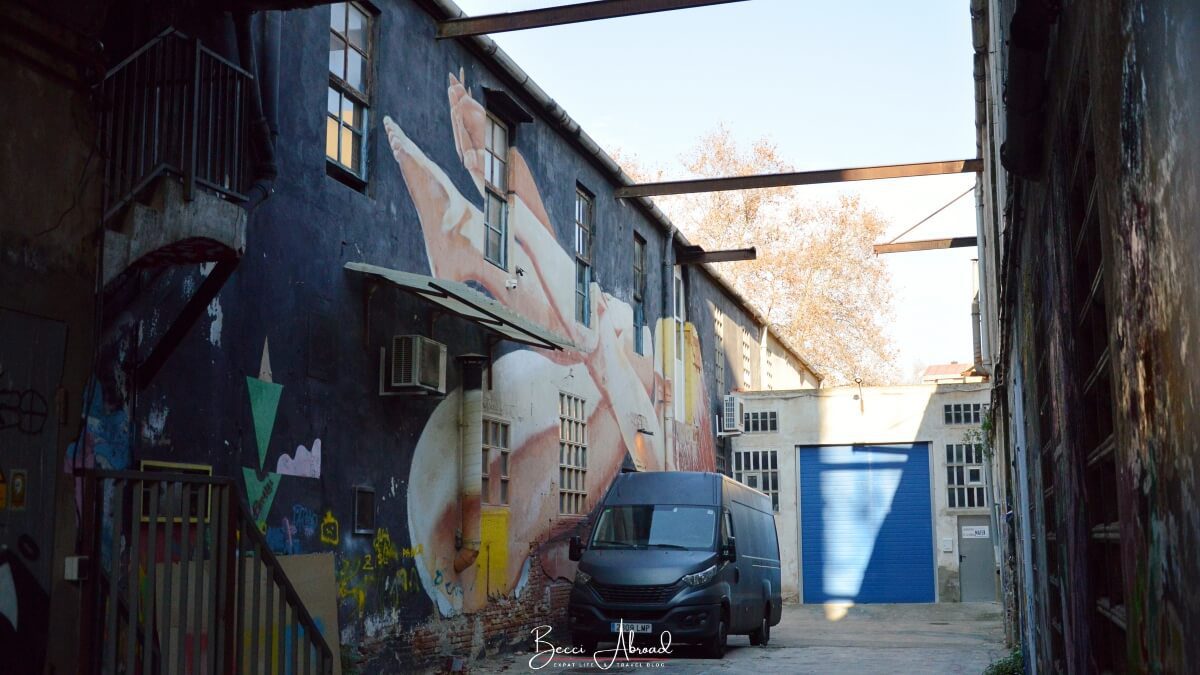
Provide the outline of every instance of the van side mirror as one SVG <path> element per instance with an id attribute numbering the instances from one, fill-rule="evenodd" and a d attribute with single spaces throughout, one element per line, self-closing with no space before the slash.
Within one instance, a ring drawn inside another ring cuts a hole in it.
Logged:
<path id="1" fill-rule="evenodd" d="M 569 543 L 569 559 L 572 561 L 578 561 L 581 559 L 584 548 L 580 536 L 571 536 Z"/>
<path id="2" fill-rule="evenodd" d="M 726 544 L 722 546 L 719 554 L 722 559 L 730 561 L 736 561 L 737 554 L 736 553 L 736 548 L 735 537 L 730 536 L 727 540 Z"/>

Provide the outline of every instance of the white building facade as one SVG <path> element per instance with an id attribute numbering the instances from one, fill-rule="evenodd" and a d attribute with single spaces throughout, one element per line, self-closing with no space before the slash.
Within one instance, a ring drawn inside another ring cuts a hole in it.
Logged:
<path id="1" fill-rule="evenodd" d="M 982 432 L 990 398 L 990 383 L 982 383 L 740 392 L 744 406 L 743 433 L 733 438 L 730 475 L 769 494 L 776 506 L 784 599 L 803 602 L 942 602 L 995 600 L 995 508 L 991 500 L 989 454 Z"/>

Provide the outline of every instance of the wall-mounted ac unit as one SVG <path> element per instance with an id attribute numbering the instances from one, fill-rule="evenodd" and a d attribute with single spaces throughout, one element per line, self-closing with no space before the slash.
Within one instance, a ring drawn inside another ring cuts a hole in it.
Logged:
<path id="1" fill-rule="evenodd" d="M 424 394 L 444 394 L 446 390 L 447 349 L 445 345 L 419 335 L 394 335 L 389 346 L 381 348 L 380 367 L 380 395 Z"/>
<path id="2" fill-rule="evenodd" d="M 724 395 L 723 406 L 723 412 L 721 418 L 721 431 L 724 433 L 740 433 L 744 431 L 743 423 L 744 419 L 744 405 L 741 399 L 733 394 Z"/>

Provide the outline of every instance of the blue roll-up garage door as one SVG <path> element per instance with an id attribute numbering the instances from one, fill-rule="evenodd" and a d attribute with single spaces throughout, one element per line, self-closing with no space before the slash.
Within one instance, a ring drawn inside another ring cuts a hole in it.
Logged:
<path id="1" fill-rule="evenodd" d="M 850 601 L 857 603 L 934 602 L 934 561 L 928 444 L 800 447 L 798 465 L 800 486 L 803 602 Z"/>

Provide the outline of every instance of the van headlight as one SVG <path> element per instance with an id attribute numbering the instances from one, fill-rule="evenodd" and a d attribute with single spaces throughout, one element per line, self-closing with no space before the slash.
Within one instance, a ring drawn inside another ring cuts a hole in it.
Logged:
<path id="1" fill-rule="evenodd" d="M 592 577 L 588 574 L 581 570 L 577 570 L 574 581 L 578 585 L 586 585 L 590 582 Z"/>
<path id="2" fill-rule="evenodd" d="M 682 576 L 682 581 L 689 586 L 701 586 L 707 584 L 716 576 L 717 567 L 715 564 L 702 571 L 695 573 Z"/>

